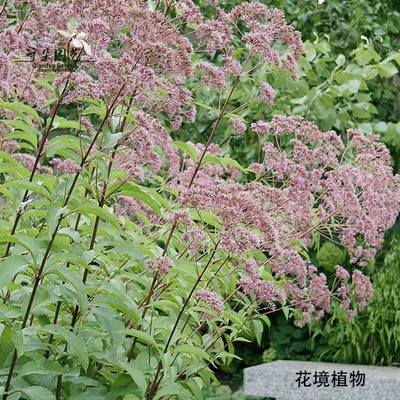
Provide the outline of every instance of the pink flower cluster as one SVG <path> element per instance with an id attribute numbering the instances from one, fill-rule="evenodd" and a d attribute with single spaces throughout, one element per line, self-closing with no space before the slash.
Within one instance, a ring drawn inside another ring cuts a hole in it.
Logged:
<path id="1" fill-rule="evenodd" d="M 2 21 L 4 29 L 0 33 L 0 95 L 6 99 L 16 98 L 46 113 L 54 90 L 63 95 L 63 104 L 86 101 L 103 103 L 112 116 L 105 125 L 111 134 L 118 134 L 118 141 L 112 146 L 101 148 L 102 135 L 92 148 L 89 162 L 110 160 L 110 171 L 129 180 L 155 179 L 158 172 L 163 171 L 162 181 L 168 191 L 178 194 L 178 203 L 183 209 L 175 211 L 168 220 L 176 228 L 190 256 L 203 255 L 213 245 L 218 255 L 231 260 L 240 275 L 240 290 L 273 308 L 276 302 L 288 302 L 303 315 L 296 324 L 301 325 L 313 318 L 320 318 L 330 310 L 332 294 L 328 289 L 325 274 L 320 274 L 302 255 L 302 249 L 310 245 L 313 233 L 325 235 L 332 231 L 350 253 L 352 261 L 363 267 L 382 245 L 384 231 L 393 225 L 399 211 L 399 180 L 391 169 L 389 152 L 376 135 L 365 135 L 357 130 L 348 130 L 346 142 L 333 131 L 326 132 L 300 117 L 273 116 L 272 121 L 257 121 L 250 126 L 262 142 L 263 158 L 248 168 L 256 173 L 255 181 L 246 182 L 247 170 L 239 169 L 221 157 L 222 148 L 209 142 L 206 146 L 189 142 L 202 165 L 185 154 L 181 159 L 167 128 L 176 132 L 186 122 L 195 123 L 197 110 L 193 103 L 193 94 L 185 85 L 193 79 L 199 88 L 216 91 L 221 99 L 230 97 L 239 81 L 251 74 L 249 60 L 267 66 L 271 71 L 288 70 L 294 80 L 298 79 L 296 62 L 304 51 L 300 33 L 285 21 L 284 14 L 257 1 L 241 3 L 229 12 L 216 7 L 214 17 L 207 20 L 194 0 L 180 0 L 165 8 L 165 12 L 153 11 L 145 1 L 128 2 L 124 0 L 105 1 L 88 0 L 83 8 L 78 0 L 44 2 L 37 0 L 27 3 L 29 11 L 23 25 Z M 75 23 L 76 32 L 83 33 L 91 51 L 83 53 L 79 68 L 58 72 L 51 87 L 38 83 L 47 76 L 28 62 L 19 62 L 36 46 L 36 62 L 45 53 L 53 53 L 64 40 L 57 31 L 66 30 L 71 21 Z M 339 265 L 335 270 L 340 286 L 335 293 L 350 316 L 355 313 L 350 308 L 350 297 L 353 292 L 361 310 L 373 294 L 369 280 L 356 269 L 352 276 Z M 154 224 L 161 222 L 150 207 L 131 197 L 120 195 L 113 206 L 118 215 L 144 221 L 147 217 Z M 48 172 L 49 167 L 40 166 L 33 155 L 15 152 L 22 150 L 19 142 L 4 139 L 10 126 L 1 124 L 2 149 L 10 153 L 27 168 Z M 221 316 L 224 308 L 221 298 L 210 289 L 195 292 L 197 297 Z M 161 275 L 168 274 L 173 265 L 172 260 L 163 255 L 146 261 L 147 268 Z M 55 158 L 49 162 L 58 170 L 69 175 L 80 172 L 82 167 L 72 160 Z M 260 81 L 258 99 L 272 106 L 277 93 L 268 82 Z M 79 131 L 83 128 L 82 149 L 86 148 L 96 131 L 89 119 L 80 118 Z M 246 123 L 236 117 L 228 120 L 235 134 L 243 135 L 247 128 Z M 231 106 L 219 104 L 215 129 Z M 193 28 L 195 39 L 180 32 L 181 21 Z M 195 223 L 189 210 L 194 210 L 202 222 L 202 215 L 209 217 L 205 223 Z M 203 52 L 216 55 L 214 65 L 200 57 Z M 267 257 L 264 263 L 257 263 L 253 257 L 258 252 Z M 12 111 L 0 109 L 7 119 L 13 119 Z M 234 51 L 238 48 L 246 48 L 243 58 Z M 194 52 L 199 52 L 198 64 L 192 64 Z M 217 7 L 217 0 L 207 0 L 207 4 Z M 263 280 L 263 269 L 273 279 Z M 168 15 L 170 9 L 175 16 L 172 20 Z"/>
<path id="2" fill-rule="evenodd" d="M 182 234 L 180 240 L 182 242 L 186 242 L 187 246 L 186 248 L 189 253 L 193 254 L 197 254 L 201 253 L 205 251 L 209 248 L 209 239 L 206 234 L 202 230 L 198 229 L 192 229 Z"/>
<path id="3" fill-rule="evenodd" d="M 205 290 L 199 290 L 194 293 L 199 299 L 200 301 L 204 302 L 207 307 L 215 312 L 218 316 L 222 316 L 223 314 L 224 308 L 224 304 L 219 295 L 213 291 L 208 289 L 203 289 Z"/>
<path id="4" fill-rule="evenodd" d="M 81 171 L 81 167 L 75 163 L 75 162 L 70 159 L 66 159 L 62 160 L 58 158 L 53 158 L 50 162 L 53 166 L 63 173 L 70 175 L 76 174 L 77 172 Z"/>
<path id="5" fill-rule="evenodd" d="M 148 269 L 156 272 L 162 275 L 169 274 L 171 268 L 175 267 L 174 266 L 173 261 L 168 258 L 163 256 L 159 256 L 154 259 L 149 259 L 146 261 L 146 265 Z"/>
<path id="6" fill-rule="evenodd" d="M 250 296 L 248 295 L 254 294 L 259 301 L 269 303 L 268 307 L 272 310 L 276 309 L 275 302 L 286 303 L 286 296 L 283 290 L 277 287 L 273 282 L 260 279 L 255 279 L 248 277 L 240 280 L 239 283 L 245 295 Z"/>
<path id="7" fill-rule="evenodd" d="M 241 184 L 227 180 L 226 176 L 217 174 L 207 181 L 198 177 L 195 185 L 187 189 L 181 188 L 180 201 L 184 207 L 191 207 L 199 211 L 212 213 L 220 227 L 213 239 L 218 245 L 218 252 L 243 259 L 255 251 L 261 251 L 268 255 L 267 264 L 276 280 L 285 282 L 282 289 L 290 303 L 302 313 L 303 317 L 296 322 L 301 326 L 312 318 L 320 318 L 329 311 L 332 297 L 324 274 L 318 274 L 316 268 L 300 255 L 298 248 L 300 242 L 304 246 L 311 244 L 312 234 L 320 232 L 325 235 L 327 229 L 334 232 L 353 257 L 353 261 L 363 265 L 372 257 L 382 244 L 383 234 L 395 221 L 399 211 L 399 186 L 398 177 L 393 175 L 386 147 L 377 141 L 378 137 L 349 130 L 346 146 L 334 131 L 322 132 L 314 124 L 299 117 L 274 116 L 271 122 L 258 122 L 252 126 L 261 135 L 272 135 L 273 141 L 265 143 L 263 147 L 265 157 L 262 163 L 251 166 L 259 173 L 257 182 Z M 368 282 L 363 275 L 353 274 L 352 283 L 348 282 L 350 277 L 347 271 L 338 266 L 337 275 L 343 285 L 337 295 L 342 298 L 341 305 L 351 314 L 349 296 L 353 291 L 361 310 L 372 295 Z M 245 294 L 254 293 L 260 299 L 269 297 L 261 294 L 264 289 L 277 301 L 283 301 L 283 297 L 273 297 L 271 293 L 278 294 L 260 278 L 255 270 L 243 262 L 241 286 Z M 357 245 L 361 236 L 365 245 Z"/>
<path id="8" fill-rule="evenodd" d="M 276 93 L 274 89 L 267 83 L 266 82 L 262 82 L 260 83 L 261 87 L 261 92 L 260 96 L 262 100 L 263 100 L 270 105 L 273 105 L 273 101 L 276 95 Z"/>
<path id="9" fill-rule="evenodd" d="M 234 119 L 233 118 L 229 119 L 229 121 L 230 124 L 233 128 L 233 132 L 236 134 L 241 135 L 245 133 L 247 128 L 245 123 L 242 121 L 238 119 Z"/>

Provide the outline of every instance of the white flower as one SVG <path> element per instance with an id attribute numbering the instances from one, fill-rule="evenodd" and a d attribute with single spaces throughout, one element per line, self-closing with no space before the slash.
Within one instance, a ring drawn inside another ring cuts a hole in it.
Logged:
<path id="1" fill-rule="evenodd" d="M 91 54 L 91 50 L 89 45 L 83 40 L 86 36 L 86 33 L 80 32 L 81 33 L 76 33 L 76 31 L 70 32 L 69 32 L 62 30 L 58 30 L 59 33 L 63 36 L 70 39 L 70 40 L 72 47 L 78 48 L 82 48 L 83 47 L 86 54 L 90 56 Z"/>
<path id="2" fill-rule="evenodd" d="M 324 0 L 318 0 L 318 4 L 320 4 L 320 5 L 324 3 L 326 1 Z"/>

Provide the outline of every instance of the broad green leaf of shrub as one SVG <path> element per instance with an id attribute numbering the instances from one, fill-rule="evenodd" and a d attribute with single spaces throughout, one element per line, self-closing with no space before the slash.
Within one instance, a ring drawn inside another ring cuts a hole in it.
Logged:
<path id="1" fill-rule="evenodd" d="M 22 388 L 21 391 L 27 395 L 30 400 L 55 400 L 56 398 L 49 389 L 39 386 L 29 386 L 31 387 Z"/>
<path id="2" fill-rule="evenodd" d="M 35 119 L 36 121 L 40 123 L 40 119 L 38 114 L 36 110 L 29 106 L 25 104 L 21 103 L 12 103 L 0 102 L 0 107 L 3 108 L 8 109 L 13 111 L 22 117 L 25 121 L 29 121 L 29 119 L 25 116 L 24 112 L 25 113 L 29 115 Z"/>
<path id="3" fill-rule="evenodd" d="M 153 400 L 157 400 L 163 398 L 161 397 L 174 396 L 185 396 L 188 398 L 194 398 L 194 396 L 188 390 L 184 388 L 180 385 L 176 383 L 172 383 L 168 384 L 164 384 L 157 393 Z"/>
<path id="4" fill-rule="evenodd" d="M 175 348 L 169 351 L 172 353 L 182 353 L 200 357 L 207 360 L 207 361 L 211 361 L 211 359 L 210 354 L 209 354 L 205 351 L 195 346 L 187 344 L 183 344 L 175 347 Z"/>
<path id="5" fill-rule="evenodd" d="M 83 339 L 79 337 L 67 329 L 59 325 L 50 324 L 48 325 L 39 327 L 39 330 L 55 335 L 61 336 L 67 343 L 76 353 L 79 360 L 80 364 L 86 372 L 89 364 L 88 352 L 86 345 Z"/>
<path id="6" fill-rule="evenodd" d="M 51 197 L 49 193 L 44 186 L 41 185 L 35 182 L 32 182 L 20 180 L 15 180 L 2 185 L 0 187 L 11 188 L 15 188 L 28 190 L 36 193 L 46 198 L 51 201 Z"/>
<path id="7" fill-rule="evenodd" d="M 15 275 L 19 272 L 26 268 L 30 263 L 26 258 L 20 255 L 9 255 L 0 265 L 0 288 L 3 288 L 10 283 Z"/>
<path id="8" fill-rule="evenodd" d="M 195 148 L 191 145 L 190 144 L 179 141 L 174 141 L 172 144 L 176 147 L 181 150 L 186 154 L 195 162 L 197 162 L 197 153 Z"/>
<path id="9" fill-rule="evenodd" d="M 46 272 L 48 274 L 54 274 L 59 276 L 65 281 L 70 283 L 74 288 L 77 294 L 80 307 L 83 313 L 85 313 L 88 307 L 87 302 L 86 290 L 85 286 L 82 281 L 82 274 L 79 273 L 70 268 L 67 268 L 62 266 L 58 266 L 57 269 L 51 269 Z"/>

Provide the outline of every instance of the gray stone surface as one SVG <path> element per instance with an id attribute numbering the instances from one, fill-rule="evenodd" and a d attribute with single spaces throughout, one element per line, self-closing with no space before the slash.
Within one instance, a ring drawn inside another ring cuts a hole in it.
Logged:
<path id="1" fill-rule="evenodd" d="M 400 368 L 392 367 L 380 367 L 359 365 L 293 361 L 277 361 L 244 369 L 244 389 L 246 395 L 251 396 L 272 397 L 278 400 L 400 400 Z M 333 372 L 347 371 L 347 387 L 334 387 L 332 382 Z M 330 387 L 318 387 L 314 382 L 314 375 L 316 371 L 319 377 L 323 370 L 329 374 L 328 382 Z M 356 386 L 350 383 L 349 379 L 352 372 L 365 374 L 365 386 Z M 299 371 L 311 372 L 310 379 L 307 383 L 311 384 L 311 387 L 298 387 Z"/>

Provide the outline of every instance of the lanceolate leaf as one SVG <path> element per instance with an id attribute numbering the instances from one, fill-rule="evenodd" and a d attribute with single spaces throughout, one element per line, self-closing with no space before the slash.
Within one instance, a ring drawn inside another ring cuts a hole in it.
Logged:
<path id="1" fill-rule="evenodd" d="M 86 345 L 83 339 L 82 339 L 69 330 L 59 325 L 51 324 L 50 325 L 42 326 L 39 330 L 55 335 L 60 336 L 64 339 L 67 343 L 75 352 L 79 360 L 80 364 L 86 372 L 88 367 L 89 363 L 88 353 Z"/>
<path id="2" fill-rule="evenodd" d="M 188 390 L 184 388 L 180 385 L 176 383 L 171 383 L 163 386 L 161 388 L 157 393 L 154 399 L 155 400 L 161 399 L 163 397 L 173 396 L 176 395 L 183 396 L 186 398 L 194 398 L 194 396 Z"/>
<path id="3" fill-rule="evenodd" d="M 10 325 L 6 324 L 5 327 L 3 324 L 3 329 L 0 338 L 0 368 L 3 368 L 4 364 L 6 361 L 10 356 L 15 347 L 12 336 L 12 329 Z"/>
<path id="4" fill-rule="evenodd" d="M 38 240 L 30 237 L 26 237 L 18 235 L 12 235 L 14 236 L 3 234 L 3 232 L 0 232 L 0 242 L 6 243 L 10 242 L 11 243 L 17 244 L 21 246 L 27 250 L 30 254 L 35 263 L 36 263 L 37 258 L 39 250 L 38 244 L 35 242 Z M 0 265 L 0 271 L 1 269 L 1 263 Z"/>
<path id="5" fill-rule="evenodd" d="M 59 220 L 61 216 L 64 212 L 66 208 L 65 207 L 61 208 L 56 204 L 55 203 L 51 203 L 48 207 L 47 214 L 46 220 L 47 218 L 48 235 L 50 240 L 52 236 L 57 226 L 58 226 Z"/>
<path id="6" fill-rule="evenodd" d="M 0 265 L 0 288 L 3 288 L 10 283 L 15 275 L 19 272 L 27 267 L 30 263 L 26 258 L 20 255 L 11 255 L 4 260 Z"/>
<path id="7" fill-rule="evenodd" d="M 51 201 L 51 197 L 49 193 L 44 186 L 39 185 L 38 183 L 26 181 L 19 180 L 15 180 L 17 181 L 8 182 L 0 186 L 0 187 L 11 188 L 16 188 L 28 190 L 36 193 L 47 198 L 47 199 Z"/>
<path id="8" fill-rule="evenodd" d="M 76 213 L 80 213 L 93 214 L 100 217 L 104 220 L 108 222 L 118 229 L 120 229 L 120 227 L 116 220 L 115 215 L 111 214 L 104 209 L 93 203 L 88 203 L 81 206 L 80 206 L 73 211 Z"/>
<path id="9" fill-rule="evenodd" d="M 65 373 L 65 370 L 61 364 L 55 361 L 45 359 L 39 360 L 30 361 L 23 365 L 21 369 L 18 374 L 18 378 L 25 376 L 32 375 L 56 375 Z"/>
<path id="10" fill-rule="evenodd" d="M 191 145 L 190 144 L 179 141 L 174 141 L 173 143 L 174 145 L 185 153 L 195 162 L 197 161 L 197 153 L 195 148 Z"/>
<path id="11" fill-rule="evenodd" d="M 21 390 L 27 395 L 30 400 L 55 400 L 56 398 L 49 389 L 39 386 L 32 386 L 24 388 Z"/>
<path id="12" fill-rule="evenodd" d="M 136 366 L 134 362 L 129 363 L 125 362 L 126 363 L 121 363 L 121 367 L 123 367 L 128 373 L 132 378 L 133 380 L 137 385 L 141 392 L 141 397 L 142 395 L 143 397 L 147 387 L 147 383 L 145 378 L 143 374 L 138 367 L 139 366 Z"/>
<path id="13" fill-rule="evenodd" d="M 156 198 L 152 197 L 150 193 L 146 193 L 147 188 L 143 188 L 133 183 L 126 183 L 121 187 L 121 191 L 117 193 L 120 195 L 124 195 L 132 197 L 142 201 L 147 205 L 154 210 L 157 215 L 160 216 L 160 205 Z"/>
<path id="14" fill-rule="evenodd" d="M 129 336 L 137 337 L 140 341 L 150 344 L 155 347 L 158 348 L 157 344 L 154 338 L 145 332 L 140 331 L 136 329 L 131 329 L 127 330 L 123 330 L 122 333 Z"/>
<path id="15" fill-rule="evenodd" d="M 55 269 L 51 269 L 47 271 L 47 274 L 54 274 L 60 276 L 64 281 L 68 282 L 75 288 L 78 298 L 81 310 L 85 314 L 87 310 L 87 299 L 85 286 L 82 282 L 82 273 L 79 273 L 70 268 L 59 266 Z"/>
<path id="16" fill-rule="evenodd" d="M 191 355 L 203 358 L 209 361 L 211 360 L 211 358 L 209 354 L 205 351 L 195 346 L 187 344 L 183 344 L 176 347 L 172 350 L 171 349 L 171 353 L 182 353 Z"/>
<path id="17" fill-rule="evenodd" d="M 40 123 L 40 119 L 38 114 L 36 110 L 29 106 L 25 104 L 21 103 L 10 103 L 0 102 L 0 107 L 7 109 L 9 109 L 13 111 L 22 117 L 26 120 L 30 120 L 23 114 L 26 113 L 32 117 L 37 120 L 36 121 Z"/>

